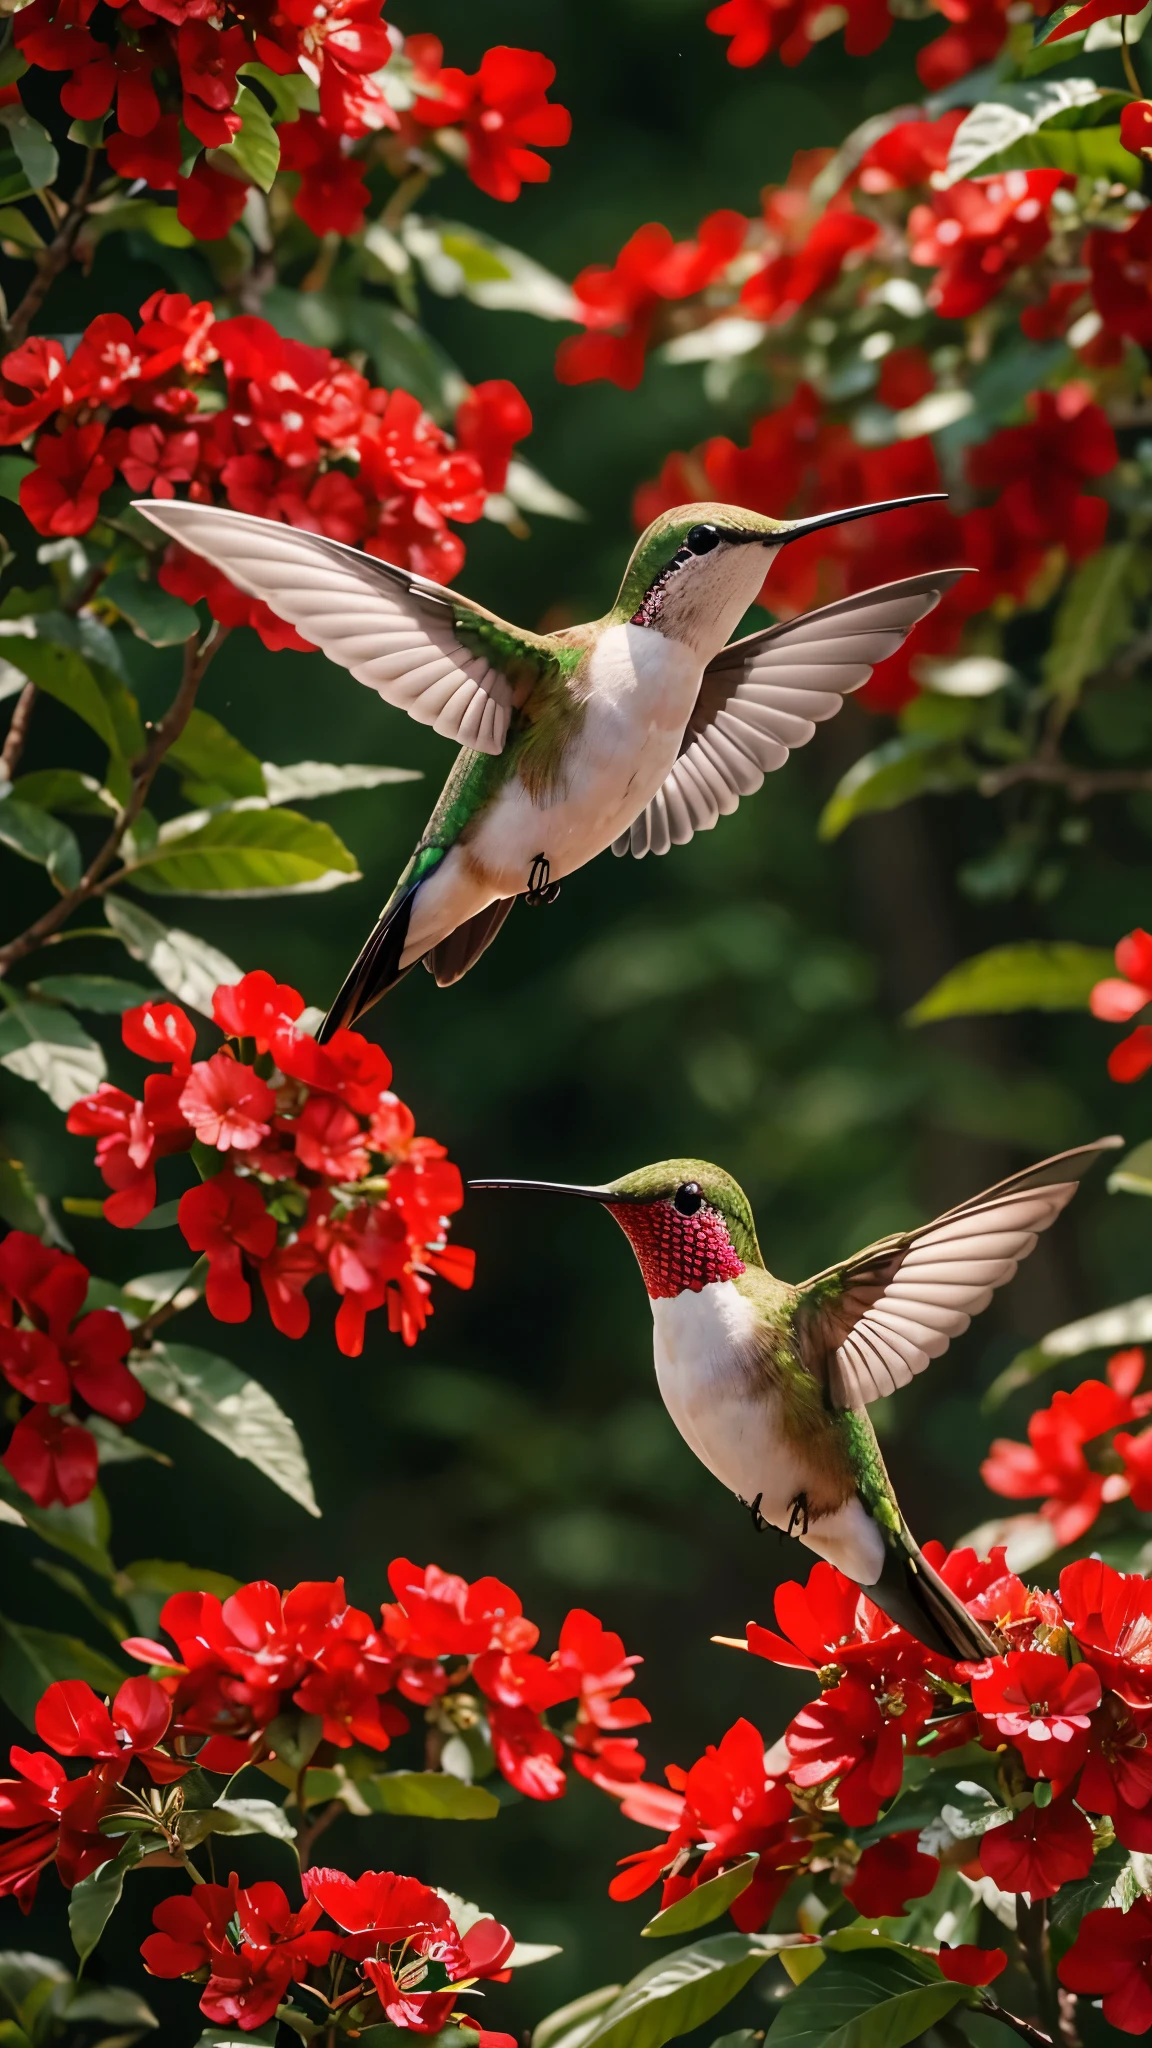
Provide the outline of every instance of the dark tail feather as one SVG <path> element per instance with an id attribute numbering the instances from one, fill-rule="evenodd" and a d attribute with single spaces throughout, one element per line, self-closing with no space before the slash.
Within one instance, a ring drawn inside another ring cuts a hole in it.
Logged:
<path id="1" fill-rule="evenodd" d="M 905 1630 L 930 1649 L 961 1660 L 978 1661 L 999 1653 L 998 1645 L 968 1611 L 926 1559 L 906 1530 L 902 1539 L 886 1548 L 885 1566 L 879 1582 L 863 1588 L 869 1598 Z"/>
<path id="2" fill-rule="evenodd" d="M 462 978 L 498 934 L 517 898 L 513 897 L 494 901 L 438 943 L 424 958 L 423 964 L 433 974 L 438 986 L 446 988 Z"/>
<path id="3" fill-rule="evenodd" d="M 418 881 L 400 892 L 385 909 L 347 977 L 317 1034 L 318 1043 L 324 1044 L 341 1028 L 352 1027 L 369 1008 L 401 980 L 409 970 L 399 968 L 407 937 L 413 900 L 419 886 Z"/>

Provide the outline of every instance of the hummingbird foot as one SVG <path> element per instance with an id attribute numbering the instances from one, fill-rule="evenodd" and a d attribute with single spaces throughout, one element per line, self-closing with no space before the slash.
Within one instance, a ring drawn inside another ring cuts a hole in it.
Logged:
<path id="1" fill-rule="evenodd" d="M 550 881 L 550 864 L 546 855 L 540 853 L 533 859 L 524 900 L 528 907 L 537 907 L 554 903 L 559 895 L 561 883 Z"/>
<path id="2" fill-rule="evenodd" d="M 790 1514 L 786 1534 L 790 1537 L 798 1532 L 801 1537 L 807 1536 L 809 1528 L 809 1511 L 806 1493 L 799 1493 L 790 1505 Z"/>
<path id="3" fill-rule="evenodd" d="M 750 1513 L 754 1530 L 758 1533 L 762 1532 L 769 1526 L 760 1510 L 760 1504 L 763 1496 L 761 1491 L 751 1503 L 736 1495 L 739 1505 Z"/>

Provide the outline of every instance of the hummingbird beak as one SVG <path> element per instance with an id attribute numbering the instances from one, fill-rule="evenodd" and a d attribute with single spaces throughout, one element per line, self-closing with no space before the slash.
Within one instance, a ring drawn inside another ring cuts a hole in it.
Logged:
<path id="1" fill-rule="evenodd" d="M 825 528 L 891 510 L 946 500 L 947 492 L 937 492 L 917 495 L 872 503 L 816 515 L 791 522 L 784 531 L 762 537 L 765 545 L 777 546 L 786 544 Z"/>
<path id="2" fill-rule="evenodd" d="M 592 1200 L 604 1205 L 619 1205 L 639 1198 L 618 1193 L 607 1187 L 586 1186 L 517 1179 L 490 1179 L 470 1179 L 465 1184 L 468 1191 L 504 1191 L 552 1194 Z"/>

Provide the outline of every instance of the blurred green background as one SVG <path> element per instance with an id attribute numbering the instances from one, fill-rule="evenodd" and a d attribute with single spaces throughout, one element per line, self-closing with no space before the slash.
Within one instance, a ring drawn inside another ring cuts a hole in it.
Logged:
<path id="1" fill-rule="evenodd" d="M 955 869 L 995 846 L 999 826 L 974 796 L 860 821 L 832 848 L 815 836 L 822 799 L 885 725 L 851 706 L 738 814 L 665 861 L 601 861 L 568 882 L 551 912 L 518 911 L 469 979 L 445 993 L 418 971 L 369 1019 L 419 1120 L 468 1172 L 601 1179 L 670 1153 L 711 1156 L 733 1171 L 752 1196 L 769 1265 L 794 1279 L 1038 1156 L 1119 1125 L 1133 1144 L 1152 1131 L 1148 1091 L 1119 1092 L 1104 1075 L 1108 1036 L 1086 1016 L 907 1030 L 901 1014 L 954 961 L 1008 937 L 1055 935 L 1108 944 L 1148 912 L 1147 843 L 1085 850 L 1049 905 L 975 904 L 956 888 Z M 645 1659 L 636 1690 L 652 1708 L 651 1770 L 692 1759 L 743 1712 L 772 1740 L 805 1686 L 708 1641 L 770 1614 L 772 1586 L 810 1560 L 750 1525 L 679 1441 L 654 1392 L 648 1305 L 625 1241 L 599 1211 L 492 1198 L 470 1202 L 455 1234 L 480 1252 L 474 1293 L 437 1286 L 435 1320 L 412 1353 L 374 1321 L 362 1360 L 341 1360 L 331 1338 L 333 1302 L 316 1288 L 312 1336 L 295 1345 L 273 1333 L 261 1307 L 247 1326 L 227 1330 L 196 1310 L 177 1334 L 236 1359 L 272 1389 L 302 1431 L 324 1513 L 317 1523 L 170 1415 L 150 1407 L 139 1430 L 177 1462 L 120 1466 L 109 1474 L 116 1556 L 164 1555 L 281 1584 L 344 1572 L 355 1600 L 374 1609 L 393 1555 L 510 1579 L 551 1647 L 568 1606 L 588 1605 Z M 696 0 L 433 1 L 410 12 L 396 0 L 399 26 L 441 34 L 450 60 L 470 68 L 498 40 L 546 48 L 575 128 L 546 188 L 528 188 L 514 210 L 448 184 L 432 201 L 517 244 L 568 278 L 654 217 L 684 235 L 717 206 L 756 211 L 760 186 L 785 177 L 793 149 L 833 143 L 868 113 L 918 97 L 912 57 L 926 29 L 901 23 L 876 59 L 854 66 L 827 42 L 797 71 L 732 71 Z M 745 438 L 750 391 L 710 405 L 696 369 L 652 366 L 639 393 L 558 387 L 550 365 L 562 327 L 429 299 L 427 321 L 471 378 L 511 376 L 529 397 L 537 425 L 526 455 L 590 514 L 585 526 L 541 522 L 525 543 L 490 525 L 470 529 L 462 588 L 518 622 L 595 615 L 613 595 L 631 540 L 630 495 L 670 450 L 720 430 Z M 378 761 L 422 769 L 425 781 L 320 806 L 361 859 L 361 884 L 298 903 L 176 904 L 174 919 L 327 1003 L 420 830 L 451 755 L 319 658 L 266 654 L 249 634 L 234 637 L 210 671 L 201 701 L 262 758 Z M 650 1839 L 587 1785 L 551 1807 L 513 1800 L 495 1825 L 342 1820 L 326 1839 L 332 1862 L 404 1869 L 477 1898 L 527 1940 L 561 1942 L 564 1955 L 487 1999 L 489 2024 L 518 2026 L 652 1958 L 635 1938 L 648 1910 L 606 1900 L 614 1860 Z M 977 1395 L 1019 1346 L 1065 1318 L 1142 1291 L 1147 1232 L 1140 1204 L 1106 1196 L 1102 1173 L 968 1337 L 878 1420 L 899 1492 L 918 1535 L 953 1537 L 995 1509 L 975 1471 L 992 1431 Z M 98 1193 L 89 1143 L 66 1138 L 44 1097 L 4 1074 L 0 1094 L 8 1140 L 52 1195 Z M 181 1263 L 179 1233 L 127 1236 L 81 1221 L 75 1249 L 109 1278 Z M 25 1565 L 33 1548 L 3 1531 L 6 1609 L 83 1633 L 85 1617 Z M 128 260 L 121 239 L 99 249 L 98 302 L 130 312 L 174 271 Z M 96 1969 L 138 1982 L 135 1948 L 165 1877 L 142 1878 L 109 1932 Z M 80 726 L 42 700 L 24 767 L 83 760 Z M 61 1894 L 50 1876 L 30 1925 L 5 1939 L 66 1954 Z M 133 648 L 147 714 L 168 701 L 179 656 Z M 60 284 L 41 327 L 64 333 L 92 315 L 92 282 Z M 152 1986 L 167 2041 L 197 2037 L 188 1988 Z M 24 924 L 41 877 L 11 861 L 6 928 Z M 68 967 L 129 973 L 104 945 L 68 947 Z M 236 1867 L 269 1876 L 280 1852 L 240 1842 Z M 106 1030 L 112 1077 L 135 1088 L 139 1072 Z M 184 1184 L 177 1160 L 161 1171 L 161 1200 Z M 1026 1402 L 995 1424 L 1021 1435 Z M 194 251 L 179 281 L 198 289 Z"/>

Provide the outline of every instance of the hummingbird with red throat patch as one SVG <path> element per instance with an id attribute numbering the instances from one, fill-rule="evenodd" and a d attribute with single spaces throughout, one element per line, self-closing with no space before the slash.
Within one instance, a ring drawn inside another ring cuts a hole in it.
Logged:
<path id="1" fill-rule="evenodd" d="M 269 519 L 175 498 L 135 506 L 160 530 L 206 560 L 383 698 L 462 749 L 422 837 L 317 1035 L 322 1042 L 357 1019 L 421 960 L 442 987 L 458 980 L 492 942 L 519 895 L 532 905 L 553 901 L 561 880 L 603 851 L 663 854 L 732 811 L 864 683 L 965 570 L 943 569 L 888 583 L 728 644 L 779 548 L 825 527 L 944 496 L 929 493 L 787 521 L 724 504 L 688 504 L 659 516 L 636 543 L 615 603 L 599 620 L 542 635 L 513 626 L 451 589 L 343 543 Z"/>
<path id="2" fill-rule="evenodd" d="M 692 1159 L 665 1160 L 597 1187 L 505 1179 L 470 1179 L 469 1189 L 576 1196 L 605 1206 L 629 1238 L 651 1302 L 657 1384 L 672 1421 L 695 1454 L 752 1515 L 755 1524 L 794 1537 L 857 1583 L 887 1615 L 933 1651 L 970 1660 L 997 1653 L 997 1646 L 925 1559 L 900 1510 L 868 1413 L 869 1404 L 907 1384 L 968 1327 L 1074 1196 L 1079 1181 L 1100 1155 L 1123 1144 L 1116 1136 L 1052 1157 L 946 1212 L 931 1223 L 888 1236 L 795 1286 L 777 1278 L 764 1265 L 750 1203 L 734 1179 L 714 1164 Z"/>

